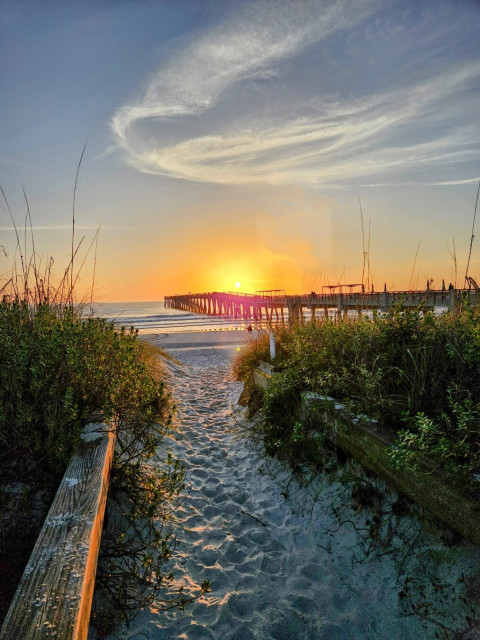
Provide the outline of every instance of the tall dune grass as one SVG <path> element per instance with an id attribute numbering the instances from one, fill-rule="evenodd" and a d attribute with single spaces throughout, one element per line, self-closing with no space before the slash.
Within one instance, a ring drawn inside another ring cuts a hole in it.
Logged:
<path id="1" fill-rule="evenodd" d="M 165 385 L 161 352 L 139 341 L 136 330 L 120 328 L 85 311 L 85 305 L 93 300 L 94 278 L 89 289 L 80 296 L 78 290 L 81 275 L 88 260 L 97 261 L 91 250 L 96 244 L 98 231 L 84 251 L 84 236 L 77 242 L 75 238 L 75 197 L 81 160 L 75 178 L 70 257 L 59 277 L 55 279 L 52 258 L 41 259 L 35 239 L 28 200 L 25 194 L 26 213 L 23 229 L 19 229 L 5 194 L 1 192 L 15 235 L 15 251 L 10 259 L 3 250 L 4 276 L 0 281 L 0 566 L 3 576 L 0 593 L 0 621 L 3 616 L 41 526 L 41 519 L 77 444 L 82 427 L 91 419 L 117 422 L 117 444 L 107 507 L 114 515 L 113 524 L 103 536 L 99 566 L 93 618 L 100 630 L 112 631 L 112 622 L 131 618 L 139 609 L 155 600 L 158 606 L 184 606 L 190 600 L 170 586 L 173 578 L 165 566 L 175 546 L 175 540 L 166 525 L 184 488 L 183 468 L 179 461 L 168 458 L 163 464 L 150 462 L 169 427 L 174 406 Z M 199 587 L 199 595 L 208 590 L 208 582 Z M 44 498 L 38 502 L 39 491 Z"/>

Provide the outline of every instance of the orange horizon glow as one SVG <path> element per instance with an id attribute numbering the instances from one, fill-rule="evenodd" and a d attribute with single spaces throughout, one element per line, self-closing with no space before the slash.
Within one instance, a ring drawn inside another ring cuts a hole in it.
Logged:
<path id="1" fill-rule="evenodd" d="M 278 220 L 269 213 L 267 203 L 263 208 L 248 200 L 231 203 L 221 202 L 205 211 L 201 210 L 199 219 L 195 223 L 185 224 L 181 213 L 164 234 L 147 228 L 139 230 L 142 252 L 132 243 L 129 234 L 104 234 L 100 239 L 96 271 L 94 299 L 98 301 L 158 301 L 169 295 L 215 291 L 253 293 L 262 290 L 283 289 L 288 294 L 320 293 L 325 285 L 357 283 L 362 281 L 363 254 L 358 229 L 353 227 L 337 232 L 333 224 L 336 213 L 335 208 L 318 200 L 304 204 L 304 193 L 296 188 L 282 191 L 286 204 L 283 209 L 277 204 Z M 446 287 L 456 280 L 452 262 L 445 248 L 440 254 L 438 238 L 430 237 L 423 241 L 414 270 L 413 263 L 418 242 L 402 231 L 401 225 L 394 230 L 396 244 L 372 240 L 369 276 L 365 271 L 364 280 L 369 290 L 373 282 L 375 291 L 382 291 L 385 283 L 389 290 L 425 289 L 427 279 L 433 279 L 432 288 L 441 288 L 444 278 Z M 469 271 L 478 282 L 477 272 L 480 261 L 473 257 Z M 86 289 L 91 282 L 92 264 L 88 266 L 84 279 Z M 459 262 L 456 285 L 462 287 L 461 275 L 464 265 Z M 224 217 L 228 205 L 229 219 Z M 63 264 L 60 255 L 56 264 Z M 300 211 L 304 219 L 300 226 Z"/>
<path id="2" fill-rule="evenodd" d="M 206 264 L 199 265 L 196 269 L 189 266 L 178 270 L 174 277 L 167 278 L 163 275 L 154 273 L 149 279 L 145 279 L 140 286 L 136 279 L 120 282 L 115 279 L 108 287 L 96 286 L 94 299 L 99 302 L 115 302 L 156 301 L 163 300 L 165 296 L 217 291 L 222 292 L 236 291 L 247 294 L 253 294 L 262 290 L 275 290 L 282 289 L 292 295 L 309 293 L 313 290 L 320 294 L 324 286 L 330 285 L 356 283 L 361 282 L 361 269 L 349 272 L 328 274 L 317 264 L 311 264 L 308 269 L 286 257 L 264 261 L 261 267 L 257 267 L 247 260 L 222 265 L 212 264 L 209 270 Z M 425 290 L 427 280 L 433 278 L 432 289 L 441 289 L 443 279 L 447 288 L 454 279 L 448 268 L 442 269 L 441 266 L 431 270 L 428 275 L 417 273 L 411 282 L 407 264 L 401 273 L 397 265 L 385 265 L 384 277 L 377 277 L 378 269 L 368 283 L 369 291 L 373 283 L 375 292 L 383 290 L 385 283 L 388 290 Z M 231 274 L 242 273 L 241 281 Z M 456 287 L 460 289 L 463 283 L 457 280 Z M 236 287 L 236 283 L 240 283 L 241 287 Z M 474 274 L 475 280 L 480 278 Z"/>

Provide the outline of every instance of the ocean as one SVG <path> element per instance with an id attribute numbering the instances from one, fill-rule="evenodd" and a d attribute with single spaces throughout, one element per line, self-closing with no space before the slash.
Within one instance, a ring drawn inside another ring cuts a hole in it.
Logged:
<path id="1" fill-rule="evenodd" d="M 230 316 L 209 316 L 165 307 L 164 300 L 158 301 L 112 302 L 100 302 L 94 303 L 93 310 L 94 315 L 105 317 L 119 325 L 136 328 L 140 334 L 161 333 L 169 334 L 174 333 L 216 331 L 245 331 L 250 324 L 254 329 L 268 328 L 265 322 L 255 322 L 251 320 L 236 319 Z M 304 309 L 303 314 L 306 321 L 311 319 L 311 310 Z M 439 314 L 445 312 L 446 308 L 438 306 L 435 311 Z M 371 317 L 371 311 L 364 312 L 364 317 Z M 331 310 L 331 318 L 335 318 L 335 311 Z M 288 313 L 285 309 L 285 319 L 288 320 Z M 351 317 L 355 317 L 354 312 Z"/>
<path id="2" fill-rule="evenodd" d="M 172 333 L 232 330 L 244 331 L 251 322 L 229 317 L 200 315 L 194 313 L 166 308 L 163 301 L 113 302 L 95 303 L 93 309 L 94 315 L 105 317 L 119 325 L 137 328 L 140 334 L 159 333 Z"/>

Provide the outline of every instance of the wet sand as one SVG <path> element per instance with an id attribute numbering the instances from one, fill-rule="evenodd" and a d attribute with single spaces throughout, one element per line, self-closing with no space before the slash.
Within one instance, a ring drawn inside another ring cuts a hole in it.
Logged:
<path id="1" fill-rule="evenodd" d="M 161 348 L 169 350 L 188 348 L 200 348 L 234 346 L 242 346 L 250 339 L 256 335 L 257 331 L 248 332 L 244 330 L 211 330 L 213 331 L 179 332 L 150 334 L 141 336 L 141 338 L 152 342 Z"/>

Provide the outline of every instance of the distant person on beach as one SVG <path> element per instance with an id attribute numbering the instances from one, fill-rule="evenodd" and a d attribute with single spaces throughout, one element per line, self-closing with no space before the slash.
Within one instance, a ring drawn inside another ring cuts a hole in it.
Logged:
<path id="1" fill-rule="evenodd" d="M 249 324 L 247 328 L 248 333 L 249 332 L 252 332 L 253 329 L 251 324 Z"/>

